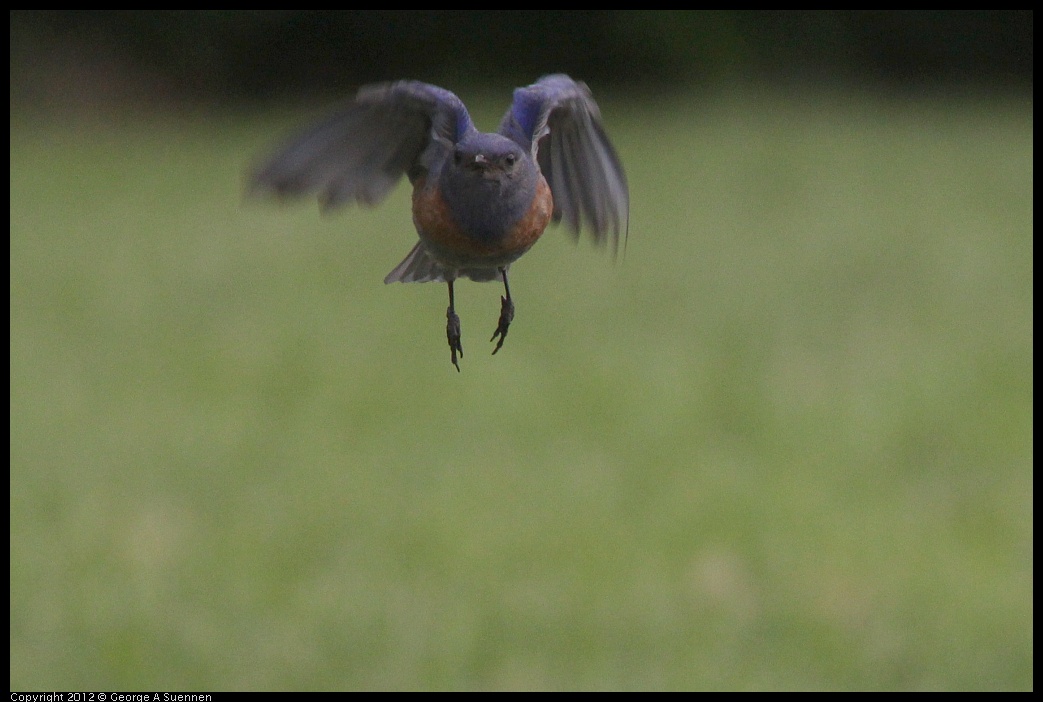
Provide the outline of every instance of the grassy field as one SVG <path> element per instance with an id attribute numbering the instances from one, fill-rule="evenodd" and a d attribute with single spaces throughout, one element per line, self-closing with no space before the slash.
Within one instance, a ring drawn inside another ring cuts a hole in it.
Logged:
<path id="1" fill-rule="evenodd" d="M 404 185 L 383 206 L 320 216 L 315 206 L 243 202 L 243 167 L 304 114 L 197 115 L 82 121 L 14 117 L 11 129 L 11 688 L 36 690 L 423 689 L 1024 689 L 1032 688 L 1032 281 L 1033 120 L 1031 102 L 735 94 L 641 103 L 605 99 L 602 110 L 629 172 L 632 196 L 629 244 L 620 264 L 554 230 L 511 270 L 518 313 L 503 351 L 489 356 L 499 309 L 499 286 L 464 283 L 457 288 L 465 354 L 459 375 L 448 362 L 445 286 L 381 284 L 415 240 Z M 494 126 L 507 92 L 475 116 L 484 129 Z"/>

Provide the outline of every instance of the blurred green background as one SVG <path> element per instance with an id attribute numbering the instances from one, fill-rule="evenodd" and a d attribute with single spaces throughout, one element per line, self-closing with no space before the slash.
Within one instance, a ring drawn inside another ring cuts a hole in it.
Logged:
<path id="1" fill-rule="evenodd" d="M 450 13 L 27 13 L 12 13 L 11 170 L 11 688 L 16 690 L 459 689 L 1030 689 L 1032 685 L 1032 182 L 1031 13 L 637 13 L 552 14 L 563 25 L 509 62 L 487 20 Z M 289 208 L 243 200 L 243 170 L 287 130 L 319 115 L 363 81 L 413 75 L 458 91 L 482 128 L 493 129 L 515 85 L 559 69 L 589 81 L 630 178 L 632 205 L 628 251 L 619 263 L 554 229 L 511 270 L 518 315 L 503 351 L 490 357 L 500 289 L 468 282 L 457 287 L 466 354 L 459 375 L 448 362 L 444 286 L 381 284 L 415 240 L 404 184 L 381 207 L 319 215 L 313 203 Z M 451 48 L 477 44 L 491 63 L 464 59 Z M 301 27 L 329 27 L 301 49 Z M 397 62 L 380 63 L 381 44 L 400 47 Z M 405 40 L 434 33 L 444 41 L 418 47 Z M 370 41 L 345 53 L 351 31 Z"/>

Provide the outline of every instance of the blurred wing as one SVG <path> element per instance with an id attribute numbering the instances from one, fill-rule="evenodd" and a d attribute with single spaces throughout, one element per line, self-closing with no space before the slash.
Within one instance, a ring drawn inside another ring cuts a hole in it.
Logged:
<path id="1" fill-rule="evenodd" d="M 288 196 L 317 194 L 323 209 L 331 208 L 353 200 L 366 204 L 375 204 L 385 197 L 405 173 L 414 179 L 423 175 L 448 153 L 463 134 L 474 128 L 464 105 L 452 92 L 414 80 L 362 87 L 353 103 L 323 121 L 308 128 L 291 138 L 251 172 L 250 192 Z"/>
<path id="2" fill-rule="evenodd" d="M 629 213 L 629 192 L 622 164 L 601 123 L 600 112 L 587 86 L 562 74 L 544 76 L 533 85 L 515 90 L 512 106 L 501 122 L 500 132 L 532 151 L 551 189 L 554 201 L 554 221 L 564 220 L 576 235 L 586 225 L 598 244 L 610 238 L 614 248 L 618 248 L 620 231 L 625 235 Z"/>

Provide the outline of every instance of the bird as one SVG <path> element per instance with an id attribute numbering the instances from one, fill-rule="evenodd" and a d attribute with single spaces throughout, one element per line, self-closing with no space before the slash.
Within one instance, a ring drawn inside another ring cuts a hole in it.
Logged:
<path id="1" fill-rule="evenodd" d="M 621 235 L 625 246 L 629 225 L 629 191 L 622 163 L 603 126 L 600 110 L 586 84 L 559 73 L 543 76 L 529 86 L 516 88 L 510 105 L 495 132 L 479 132 L 463 102 L 450 90 L 414 79 L 363 85 L 352 101 L 318 123 L 291 136 L 250 170 L 249 192 L 283 199 L 315 195 L 323 211 L 351 203 L 373 206 L 382 201 L 405 175 L 412 185 L 412 217 L 419 239 L 403 260 L 386 277 L 384 282 L 445 282 L 449 288 L 446 333 L 452 364 L 459 372 L 463 351 L 460 319 L 455 308 L 454 283 L 463 277 L 476 282 L 502 282 L 501 311 L 491 342 L 496 342 L 493 354 L 501 350 L 516 312 L 508 281 L 509 267 L 533 246 L 551 223 L 563 222 L 576 240 L 584 229 L 598 246 L 609 242 L 617 254 Z"/>

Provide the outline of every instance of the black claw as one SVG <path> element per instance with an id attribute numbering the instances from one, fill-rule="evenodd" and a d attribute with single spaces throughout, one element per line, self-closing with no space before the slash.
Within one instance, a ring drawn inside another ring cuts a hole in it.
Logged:
<path id="1" fill-rule="evenodd" d="M 451 361 L 459 373 L 460 369 L 457 359 L 457 352 L 461 358 L 464 356 L 461 341 L 461 336 L 460 319 L 451 306 L 447 311 L 447 337 L 449 346 L 451 350 Z"/>
<path id="2" fill-rule="evenodd" d="M 510 298 L 501 296 L 501 312 L 498 325 L 490 341 L 499 339 L 495 348 L 492 353 L 495 355 L 502 346 L 507 335 L 510 323 L 512 322 L 514 315 L 514 305 Z"/>

